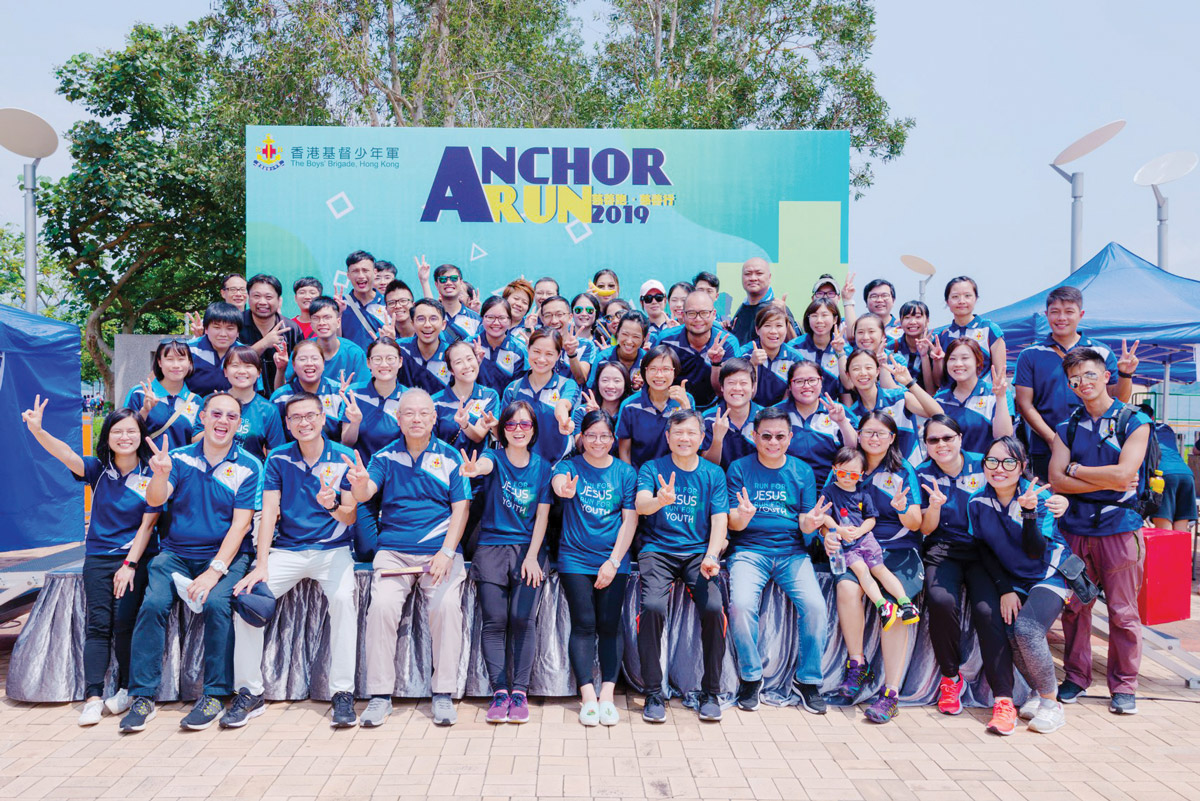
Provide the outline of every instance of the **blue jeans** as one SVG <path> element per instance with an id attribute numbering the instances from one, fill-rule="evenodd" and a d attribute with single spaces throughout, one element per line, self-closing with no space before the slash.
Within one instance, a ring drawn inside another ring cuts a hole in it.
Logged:
<path id="1" fill-rule="evenodd" d="M 211 558 L 191 559 L 164 550 L 149 563 L 149 583 L 134 630 L 131 660 L 131 678 L 129 692 L 131 696 L 155 698 L 161 679 L 167 617 L 177 596 L 171 574 L 176 572 L 194 579 L 208 569 Z M 204 604 L 204 695 L 225 696 L 233 694 L 233 634 L 231 596 L 234 585 L 249 571 L 250 554 L 240 553 L 232 561 L 227 574 L 214 586 Z"/>
<path id="2" fill-rule="evenodd" d="M 740 678 L 745 681 L 759 681 L 762 677 L 763 667 L 758 645 L 761 596 L 768 581 L 774 581 L 787 595 L 797 609 L 798 659 L 794 678 L 801 683 L 820 685 L 823 680 L 822 661 L 827 639 L 827 606 L 808 555 L 804 553 L 776 556 L 745 550 L 737 550 L 727 560 L 731 592 L 730 612 L 731 632 L 737 656 Z"/>

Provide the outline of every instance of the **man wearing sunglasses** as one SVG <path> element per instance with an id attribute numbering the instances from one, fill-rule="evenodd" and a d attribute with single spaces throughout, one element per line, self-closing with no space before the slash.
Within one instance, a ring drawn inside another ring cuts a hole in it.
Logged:
<path id="1" fill-rule="evenodd" d="M 1091 348 L 1074 348 L 1061 360 L 1068 385 L 1083 406 L 1057 425 L 1049 467 L 1050 479 L 1056 492 L 1070 497 L 1070 505 L 1059 523 L 1072 552 L 1082 558 L 1092 579 L 1104 588 L 1109 617 L 1107 676 L 1111 696 L 1110 711 L 1116 714 L 1137 714 L 1136 695 L 1141 654 L 1141 625 L 1138 600 L 1144 569 L 1144 550 L 1141 530 L 1143 515 L 1138 499 L 1145 487 L 1141 469 L 1152 431 L 1151 422 L 1144 414 L 1111 397 L 1107 388 L 1111 378 L 1104 355 Z M 1091 683 L 1092 667 L 1091 634 L 1091 608 L 1072 598 L 1062 612 L 1065 675 L 1057 696 L 1060 701 L 1073 704 Z"/>
<path id="2" fill-rule="evenodd" d="M 466 305 L 466 283 L 463 279 L 461 270 L 457 266 L 450 264 L 443 264 L 435 268 L 433 275 L 437 295 L 445 312 L 446 330 L 452 341 L 459 339 L 470 339 L 475 336 L 481 324 L 482 317 Z"/>
<path id="3" fill-rule="evenodd" d="M 803 461 L 787 454 L 793 433 L 787 412 L 779 408 L 760 409 L 753 421 L 756 453 L 737 460 L 729 468 L 727 486 L 731 504 L 729 523 L 731 553 L 727 562 L 730 579 L 730 634 L 736 651 L 740 682 L 735 702 L 746 711 L 757 709 L 763 682 L 763 659 L 758 646 L 760 598 L 767 583 L 773 580 L 787 595 L 797 610 L 797 666 L 789 682 L 785 673 L 773 670 L 772 700 L 784 701 L 793 693 L 807 712 L 824 715 L 827 706 L 820 693 L 827 624 L 826 604 L 806 548 L 806 538 L 819 527 L 824 511 L 813 515 L 816 494 L 815 475 Z"/>

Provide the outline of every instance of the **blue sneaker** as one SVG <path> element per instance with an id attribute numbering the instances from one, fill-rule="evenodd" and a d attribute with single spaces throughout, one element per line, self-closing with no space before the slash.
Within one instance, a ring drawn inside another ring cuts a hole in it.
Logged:
<path id="1" fill-rule="evenodd" d="M 1085 688 L 1069 680 L 1064 680 L 1059 686 L 1057 696 L 1057 700 L 1066 704 L 1072 704 L 1077 702 L 1080 696 L 1085 695 Z"/>

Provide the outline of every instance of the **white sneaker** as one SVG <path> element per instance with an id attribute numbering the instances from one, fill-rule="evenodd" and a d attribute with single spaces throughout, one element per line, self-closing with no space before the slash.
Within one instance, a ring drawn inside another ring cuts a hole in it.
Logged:
<path id="1" fill-rule="evenodd" d="M 1062 703 L 1056 701 L 1052 707 L 1041 706 L 1029 724 L 1028 729 L 1038 733 L 1049 734 L 1061 728 L 1066 724 L 1065 711 Z"/>
<path id="2" fill-rule="evenodd" d="M 123 714 L 132 706 L 132 699 L 129 695 L 127 689 L 122 688 L 115 694 L 106 700 L 104 704 L 109 713 L 115 715 Z"/>
<path id="3" fill-rule="evenodd" d="M 601 724 L 605 726 L 614 726 L 618 724 L 619 720 L 619 713 L 617 707 L 612 702 L 601 702 L 600 707 L 599 716 Z"/>
<path id="4" fill-rule="evenodd" d="M 1036 715 L 1041 705 L 1041 697 L 1035 692 L 1026 703 L 1021 706 L 1019 710 L 1019 715 L 1020 719 L 1028 721 L 1033 719 Z"/>
<path id="5" fill-rule="evenodd" d="M 99 698 L 94 698 L 86 702 L 82 710 L 78 721 L 78 725 L 83 726 L 90 726 L 98 724 L 101 720 L 105 703 Z"/>
<path id="6" fill-rule="evenodd" d="M 600 710 L 598 702 L 583 702 L 579 714 L 579 722 L 586 727 L 594 727 L 600 724 Z"/>

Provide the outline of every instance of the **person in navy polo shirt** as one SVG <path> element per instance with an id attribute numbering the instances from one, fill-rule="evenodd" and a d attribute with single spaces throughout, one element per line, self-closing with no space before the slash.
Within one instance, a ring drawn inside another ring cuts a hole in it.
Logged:
<path id="1" fill-rule="evenodd" d="M 525 372 L 525 344 L 510 331 L 512 315 L 511 307 L 504 298 L 493 296 L 484 302 L 481 308 L 481 324 L 475 337 L 471 342 L 477 346 L 480 365 L 478 382 L 502 394 L 508 384 Z"/>
<path id="2" fill-rule="evenodd" d="M 549 329 L 558 331 L 562 338 L 562 352 L 555 369 L 558 374 L 572 379 L 581 386 L 585 386 L 600 348 L 594 340 L 578 337 L 569 301 L 562 296 L 554 295 L 542 301 L 539 314 L 540 324 Z"/>
<path id="3" fill-rule="evenodd" d="M 636 469 L 649 460 L 666 455 L 669 451 L 664 435 L 667 429 L 668 420 L 675 411 L 694 408 L 694 402 L 687 390 L 687 380 L 679 381 L 680 365 L 676 350 L 669 345 L 661 344 L 651 348 L 643 358 L 640 370 L 643 385 L 641 391 L 630 396 L 622 403 L 617 418 L 618 456 Z"/>
<path id="4" fill-rule="evenodd" d="M 953 322 L 940 330 L 935 335 L 940 348 L 948 359 L 950 343 L 959 338 L 966 338 L 978 345 L 983 355 L 980 376 L 992 372 L 1003 374 L 1007 373 L 1007 358 L 1003 332 L 998 325 L 975 314 L 974 310 L 978 299 L 978 287 L 974 279 L 967 276 L 957 276 L 948 282 L 945 289 L 945 301 L 954 316 Z M 947 377 L 943 360 L 934 359 L 931 365 L 935 383 L 945 387 L 952 380 Z"/>
<path id="5" fill-rule="evenodd" d="M 255 457 L 263 458 L 269 450 L 283 444 L 285 440 L 284 430 L 277 407 L 257 392 L 255 387 L 260 383 L 263 361 L 254 349 L 244 345 L 234 345 L 226 355 L 224 361 L 224 371 L 231 386 L 227 392 L 242 404 L 242 416 L 238 431 L 238 444 Z"/>
<path id="6" fill-rule="evenodd" d="M 447 329 L 455 334 L 454 338 L 471 339 L 478 333 L 481 322 L 481 315 L 466 306 L 466 284 L 458 267 L 452 264 L 443 264 L 434 269 L 433 275 L 436 291 L 436 297 L 442 305 L 446 316 Z M 427 286 L 423 286 L 428 297 L 433 297 Z"/>
<path id="7" fill-rule="evenodd" d="M 415 587 L 424 595 L 432 644 L 432 712 L 435 725 L 452 725 L 457 718 L 451 695 L 456 689 L 463 639 L 462 591 L 467 572 L 459 548 L 468 513 L 470 491 L 467 479 L 460 473 L 461 455 L 432 435 L 437 421 L 432 400 L 424 390 L 410 389 L 401 396 L 398 412 L 402 437 L 373 456 L 368 467 L 363 467 L 360 455 L 348 478 L 356 501 L 363 504 L 380 493 L 381 511 L 371 599 L 366 626 L 366 683 L 371 699 L 359 722 L 368 727 L 381 726 L 392 709 L 391 698 L 396 682 L 397 632 L 406 598 Z"/>
<path id="8" fill-rule="evenodd" d="M 347 296 L 340 287 L 336 287 L 335 302 L 341 313 L 341 335 L 355 344 L 361 349 L 365 349 L 375 338 L 378 331 L 388 320 L 383 294 L 375 287 L 376 271 L 375 258 L 368 252 L 359 250 L 352 253 L 346 257 L 346 272 L 351 291 Z"/>
<path id="9" fill-rule="evenodd" d="M 754 338 L 739 349 L 736 355 L 747 360 L 755 367 L 757 375 L 755 402 L 763 406 L 773 405 L 785 399 L 788 388 L 787 376 L 791 365 L 805 358 L 802 354 L 788 345 L 789 319 L 784 308 L 778 305 L 764 305 L 755 316 Z"/>
<path id="10" fill-rule="evenodd" d="M 313 331 L 312 341 L 319 345 L 325 362 L 324 375 L 332 381 L 353 383 L 365 379 L 368 373 L 365 351 L 350 339 L 338 336 L 338 307 L 332 298 L 319 297 L 310 302 L 310 319 Z M 277 370 L 275 381 L 277 389 L 296 376 L 290 364 L 285 370 Z M 288 350 L 280 345 L 276 352 L 286 358 Z"/>
<path id="11" fill-rule="evenodd" d="M 205 397 L 213 392 L 230 388 L 224 375 L 222 363 L 226 353 L 238 340 L 242 319 L 242 311 L 227 303 L 215 301 L 206 308 L 203 318 L 203 334 L 188 343 L 192 356 L 193 370 L 187 380 L 188 388 L 198 396 Z"/>
<path id="12" fill-rule="evenodd" d="M 356 449 L 367 464 L 375 452 L 396 440 L 401 433 L 396 415 L 400 397 L 406 389 L 397 379 L 402 366 L 402 355 L 398 343 L 390 337 L 382 336 L 368 347 L 367 356 L 371 377 L 356 384 L 343 395 L 344 418 L 341 431 L 341 443 Z"/>
<path id="13" fill-rule="evenodd" d="M 152 436 L 156 439 L 167 434 L 169 448 L 179 447 L 191 443 L 196 432 L 196 420 L 202 399 L 189 389 L 186 382 L 193 372 L 193 359 L 188 344 L 178 339 L 168 339 L 159 343 L 152 358 L 152 374 L 147 380 L 132 388 L 126 397 L 124 406 L 137 411 Z"/>
<path id="14" fill-rule="evenodd" d="M 725 477 L 720 468 L 698 456 L 703 437 L 703 418 L 694 410 L 679 410 L 669 417 L 667 435 L 671 454 L 646 462 L 638 472 L 636 505 L 638 514 L 646 517 L 644 538 L 639 557 L 641 584 L 641 611 L 638 622 L 639 658 L 646 698 L 642 717 L 651 724 L 665 721 L 661 659 L 662 636 L 672 582 L 681 580 L 688 586 L 700 616 L 704 671 L 699 706 L 700 719 L 714 721 L 721 719 L 719 698 L 721 670 L 725 652 L 725 613 L 717 576 L 720 569 L 719 556 L 726 539 L 729 506 Z"/>
<path id="15" fill-rule="evenodd" d="M 935 394 L 935 398 L 946 414 L 955 419 L 962 429 L 963 447 L 969 452 L 982 453 L 994 438 L 1012 435 L 1013 427 L 1007 396 L 1008 382 L 1005 373 L 995 368 L 987 381 L 984 364 L 988 358 L 974 338 L 960 337 L 949 342 L 945 348 L 946 386 Z"/>
<path id="16" fill-rule="evenodd" d="M 1069 496 L 1070 505 L 1060 524 L 1071 550 L 1085 561 L 1089 575 L 1104 589 L 1109 618 L 1108 688 L 1112 696 L 1109 710 L 1116 714 L 1135 714 L 1142 637 L 1138 598 L 1143 575 L 1145 551 L 1141 530 L 1143 517 L 1138 501 L 1144 482 L 1141 469 L 1153 427 L 1146 415 L 1109 396 L 1108 388 L 1111 378 L 1104 355 L 1090 348 L 1073 348 L 1061 361 L 1070 387 L 1084 406 L 1057 425 L 1049 469 L 1055 491 Z M 1091 604 L 1085 607 L 1074 597 L 1062 612 L 1065 678 L 1058 691 L 1059 701 L 1074 703 L 1091 683 L 1092 665 L 1091 636 Z"/>
<path id="17" fill-rule="evenodd" d="M 99 433 L 96 456 L 81 457 L 69 446 L 41 428 L 46 404 L 39 395 L 22 417 L 30 433 L 45 450 L 65 465 L 78 480 L 88 483 L 93 493 L 91 513 L 85 537 L 85 558 L 82 570 L 87 616 L 83 651 L 85 690 L 85 703 L 78 722 L 82 726 L 98 724 L 105 708 L 115 715 L 127 710 L 130 703 L 128 694 L 131 641 L 138 610 L 146 587 L 147 573 L 143 554 L 154 551 L 154 527 L 161 509 L 148 504 L 145 494 L 150 474 L 146 426 L 132 409 L 125 408 L 108 414 Z M 102 698 L 111 650 L 115 650 L 117 666 L 116 693 L 106 701 Z"/>
<path id="18" fill-rule="evenodd" d="M 536 445 L 536 452 L 552 464 L 561 459 L 570 448 L 569 436 L 574 430 L 573 409 L 580 396 L 580 387 L 571 379 L 555 372 L 562 348 L 561 334 L 553 329 L 541 328 L 529 334 L 528 357 L 529 373 L 513 382 L 503 391 L 500 406 L 505 407 L 515 400 L 527 400 L 534 409 L 538 420 L 539 439 Z"/>
<path id="19" fill-rule="evenodd" d="M 257 560 L 254 568 L 233 588 L 234 595 L 250 592 L 261 581 L 275 598 L 281 597 L 305 577 L 317 581 L 328 601 L 330 624 L 330 651 L 329 688 L 333 695 L 333 728 L 351 727 L 357 724 L 353 695 L 357 640 L 354 568 L 350 545 L 357 509 L 346 476 L 353 451 L 323 437 L 324 409 L 320 399 L 309 393 L 297 393 L 285 404 L 285 418 L 294 442 L 272 449 L 265 462 L 261 514 L 256 533 Z M 234 617 L 234 680 L 239 692 L 219 722 L 222 728 L 237 728 L 264 712 L 262 665 L 265 627 L 251 625 L 240 614 Z"/>
<path id="20" fill-rule="evenodd" d="M 152 477 L 146 489 L 146 502 L 157 507 L 171 500 L 161 551 L 149 564 L 149 585 L 135 626 L 130 694 L 135 700 L 119 727 L 122 732 L 140 732 L 155 715 L 154 698 L 159 686 L 165 642 L 166 619 L 175 600 L 179 578 L 186 582 L 189 601 L 204 605 L 204 692 L 180 726 L 198 731 L 214 723 L 225 707 L 219 697 L 233 695 L 232 676 L 233 635 L 231 602 L 232 590 L 248 570 L 249 554 L 245 535 L 249 532 L 254 512 L 260 508 L 263 462 L 234 444 L 241 417 L 241 403 L 226 393 L 216 393 L 208 397 L 200 414 L 205 436 L 198 442 L 169 452 L 150 441 Z"/>
<path id="21" fill-rule="evenodd" d="M 705 435 L 702 452 L 704 458 L 726 469 L 735 461 L 757 451 L 753 434 L 756 416 L 762 407 L 753 401 L 755 391 L 756 371 L 746 359 L 734 358 L 724 362 L 720 369 L 721 401 L 704 413 Z"/>
<path id="22" fill-rule="evenodd" d="M 702 291 L 692 291 L 687 295 L 682 312 L 683 327 L 658 339 L 655 344 L 672 346 L 681 364 L 675 375 L 677 381 L 688 380 L 688 389 L 696 403 L 696 408 L 702 410 L 712 405 L 716 399 L 716 389 L 719 385 L 719 368 L 724 359 L 733 356 L 737 344 L 728 334 L 715 332 L 714 325 L 716 312 L 710 294 Z"/>
<path id="23" fill-rule="evenodd" d="M 738 659 L 740 686 L 735 700 L 742 710 L 758 709 L 764 662 L 758 646 L 759 614 L 763 589 L 772 580 L 787 594 L 797 611 L 797 665 L 789 689 L 798 696 L 801 707 L 815 714 L 824 714 L 827 708 L 820 692 L 823 679 L 822 660 L 826 643 L 827 615 L 824 597 L 806 549 L 805 538 L 818 528 L 829 505 L 815 506 L 816 491 L 814 473 L 803 461 L 787 454 L 792 432 L 787 413 L 779 408 L 760 409 L 753 420 L 757 452 L 735 461 L 729 469 L 727 487 L 731 505 L 729 520 L 731 553 L 729 557 L 731 634 Z"/>
<path id="24" fill-rule="evenodd" d="M 403 354 L 401 381 L 407 386 L 421 389 L 433 396 L 449 386 L 451 375 L 445 356 L 449 342 L 443 337 L 445 325 L 445 313 L 439 301 L 424 298 L 414 303 L 409 313 L 416 333 L 412 336 L 398 341 Z"/>
<path id="25" fill-rule="evenodd" d="M 792 365 L 789 371 L 790 396 L 777 406 L 787 412 L 793 429 L 793 436 L 789 445 L 789 454 L 798 457 L 813 470 L 818 486 L 824 486 L 830 471 L 833 456 L 844 446 L 854 447 L 857 443 L 856 425 L 858 420 L 828 394 L 822 394 L 823 372 L 814 361 L 803 360 Z"/>
<path id="26" fill-rule="evenodd" d="M 299 343 L 292 353 L 289 368 L 295 376 L 272 394 L 270 401 L 278 411 L 279 419 L 283 421 L 285 403 L 295 394 L 302 391 L 317 395 L 322 401 L 326 414 L 325 433 L 327 437 L 336 441 L 340 439 L 342 422 L 345 417 L 344 389 L 326 375 L 326 365 L 323 352 L 317 340 L 309 339 Z M 290 438 L 290 432 L 286 432 L 286 438 Z"/>
<path id="27" fill-rule="evenodd" d="M 1075 348 L 1089 348 L 1101 354 L 1116 390 L 1110 389 L 1109 394 L 1127 403 L 1132 395 L 1132 372 L 1137 363 L 1136 356 L 1126 352 L 1120 361 L 1107 346 L 1080 333 L 1077 327 L 1084 316 L 1082 292 L 1073 286 L 1060 286 L 1048 293 L 1046 301 L 1046 317 L 1052 332 L 1048 337 L 1023 349 L 1017 361 L 1014 380 L 1016 408 L 1030 430 L 1030 462 L 1034 473 L 1043 480 L 1048 479 L 1048 467 L 1056 426 L 1067 419 L 1072 409 L 1081 404 L 1070 388 L 1062 369 L 1062 358 Z"/>

